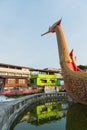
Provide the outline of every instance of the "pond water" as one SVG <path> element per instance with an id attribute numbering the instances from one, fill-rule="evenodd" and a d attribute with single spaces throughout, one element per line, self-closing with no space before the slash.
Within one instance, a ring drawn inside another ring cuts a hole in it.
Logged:
<path id="1" fill-rule="evenodd" d="M 79 104 L 72 104 L 72 105 L 68 103 L 64 102 L 65 103 L 58 103 L 52 102 L 54 103 L 49 103 L 41 104 L 34 106 L 31 107 L 31 110 L 30 108 L 25 111 L 27 112 L 25 112 L 17 119 L 16 120 L 12 126 L 10 130 L 87 130 L 87 106 L 86 106 Z"/>

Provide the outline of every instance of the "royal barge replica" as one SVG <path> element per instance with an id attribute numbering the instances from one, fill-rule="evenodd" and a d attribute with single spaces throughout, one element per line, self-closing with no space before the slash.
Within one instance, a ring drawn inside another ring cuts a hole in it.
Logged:
<path id="1" fill-rule="evenodd" d="M 64 84 L 67 92 L 70 96 L 71 98 L 77 102 L 82 104 L 87 105 L 87 72 L 84 72 L 77 67 L 74 60 L 73 55 L 73 50 L 69 53 L 66 40 L 62 29 L 61 26 L 61 18 L 60 20 L 52 25 L 47 32 L 41 35 L 42 36 L 51 32 L 54 33 L 56 33 L 57 42 L 58 46 L 59 57 L 60 61 L 60 65 L 61 67 L 64 80 Z"/>

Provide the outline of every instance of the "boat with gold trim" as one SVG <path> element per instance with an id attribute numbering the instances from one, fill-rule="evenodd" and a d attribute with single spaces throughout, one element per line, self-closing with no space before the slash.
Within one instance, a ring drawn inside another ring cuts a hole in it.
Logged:
<path id="1" fill-rule="evenodd" d="M 69 54 L 69 50 L 68 49 L 66 40 L 61 26 L 61 19 L 55 23 L 51 26 L 47 32 L 41 35 L 42 36 L 51 32 L 54 33 L 56 33 L 56 35 L 58 47 L 59 56 L 60 62 L 61 67 L 64 80 L 64 84 L 67 92 L 70 96 L 72 98 L 76 101 L 82 104 L 83 104 L 87 105 L 87 72 L 84 72 L 77 67 L 74 60 L 73 55 L 73 49 Z"/>

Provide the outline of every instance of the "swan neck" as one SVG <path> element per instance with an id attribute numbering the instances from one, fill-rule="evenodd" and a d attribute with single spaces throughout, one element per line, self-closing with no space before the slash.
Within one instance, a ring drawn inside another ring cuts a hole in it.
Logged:
<path id="1" fill-rule="evenodd" d="M 65 62 L 71 62 L 72 61 L 69 55 L 69 53 L 66 41 L 64 35 L 64 34 L 60 25 L 58 25 L 59 26 L 56 26 L 55 30 L 57 39 L 58 49 L 59 51 L 59 55 L 60 63 Z"/>

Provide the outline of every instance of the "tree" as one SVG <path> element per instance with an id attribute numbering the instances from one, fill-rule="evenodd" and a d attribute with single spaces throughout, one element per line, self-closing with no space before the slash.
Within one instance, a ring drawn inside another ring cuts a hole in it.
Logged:
<path id="1" fill-rule="evenodd" d="M 87 65 L 79 65 L 78 67 L 83 70 L 86 70 L 87 69 Z"/>

